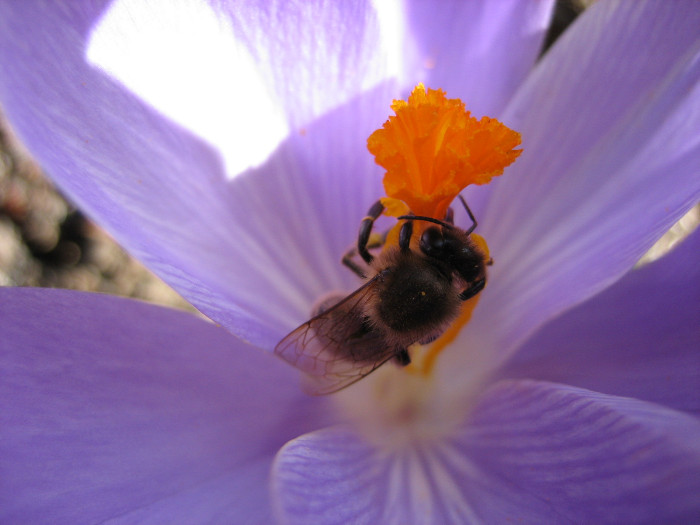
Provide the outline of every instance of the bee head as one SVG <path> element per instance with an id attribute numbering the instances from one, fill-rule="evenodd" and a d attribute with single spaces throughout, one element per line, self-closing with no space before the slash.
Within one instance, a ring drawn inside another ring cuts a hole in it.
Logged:
<path id="1" fill-rule="evenodd" d="M 466 281 L 470 282 L 477 279 L 484 273 L 484 256 L 476 247 L 466 234 L 454 228 L 447 228 L 435 226 L 430 226 L 422 233 L 419 245 L 422 252 L 427 256 L 433 259 L 438 260 L 446 264 Z"/>
<path id="2" fill-rule="evenodd" d="M 421 250 L 425 255 L 436 258 L 441 259 L 444 257 L 446 240 L 443 234 L 443 229 L 436 226 L 430 226 L 425 230 L 421 236 L 419 245 Z"/>

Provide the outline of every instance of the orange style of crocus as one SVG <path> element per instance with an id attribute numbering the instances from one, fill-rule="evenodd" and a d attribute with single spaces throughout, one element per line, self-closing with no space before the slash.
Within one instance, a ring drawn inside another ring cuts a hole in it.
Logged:
<path id="1" fill-rule="evenodd" d="M 521 135 L 494 119 L 485 116 L 479 120 L 472 116 L 460 99 L 448 99 L 442 90 L 427 89 L 419 83 L 406 101 L 394 100 L 391 108 L 396 113 L 368 138 L 368 149 L 375 157 L 376 163 L 385 168 L 384 187 L 387 198 L 383 200 L 389 215 L 401 215 L 406 209 L 394 200 L 402 201 L 414 214 L 442 219 L 453 200 L 469 184 L 485 184 L 498 175 L 519 156 L 522 151 L 515 149 L 521 142 Z"/>

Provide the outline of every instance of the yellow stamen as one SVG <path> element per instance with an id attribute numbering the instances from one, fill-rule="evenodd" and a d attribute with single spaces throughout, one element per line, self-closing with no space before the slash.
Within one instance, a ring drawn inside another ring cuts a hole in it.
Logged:
<path id="1" fill-rule="evenodd" d="M 395 198 L 385 197 L 380 199 L 382 203 L 385 208 L 384 214 L 390 216 L 397 217 L 409 214 L 411 210 L 403 201 Z"/>
<path id="2" fill-rule="evenodd" d="M 514 150 L 521 142 L 520 135 L 494 119 L 483 117 L 480 121 L 471 116 L 460 99 L 447 99 L 443 90 L 426 89 L 419 83 L 406 101 L 395 100 L 391 106 L 395 113 L 368 140 L 368 149 L 375 156 L 376 162 L 387 170 L 383 180 L 387 197 L 403 201 L 412 212 L 419 215 L 443 218 L 448 207 L 457 195 L 469 184 L 485 184 L 498 175 L 519 156 L 522 150 Z M 397 216 L 389 209 L 386 214 Z"/>

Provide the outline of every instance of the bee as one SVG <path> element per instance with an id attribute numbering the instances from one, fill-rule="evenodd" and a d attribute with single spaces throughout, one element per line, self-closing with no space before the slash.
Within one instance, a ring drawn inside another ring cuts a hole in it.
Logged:
<path id="1" fill-rule="evenodd" d="M 322 395 L 336 392 L 358 381 L 391 359 L 402 367 L 412 362 L 407 348 L 416 343 L 427 344 L 440 336 L 460 314 L 462 303 L 480 293 L 486 284 L 486 266 L 492 263 L 470 237 L 478 223 L 461 194 L 460 199 L 472 223 L 466 231 L 454 225 L 454 212 L 449 208 L 444 220 L 410 214 L 397 217 L 403 223 L 399 229 L 398 245 L 386 248 L 375 256 L 370 251 L 383 246 L 387 234 L 372 240 L 372 226 L 385 209 L 380 200 L 375 203 L 361 223 L 356 246 L 343 256 L 343 263 L 366 281 L 360 288 L 344 298 L 330 297 L 317 306 L 313 317 L 282 339 L 275 348 L 276 354 L 306 373 L 304 388 L 309 394 Z M 411 246 L 415 221 L 432 223 L 423 230 L 416 248 Z M 366 264 L 368 272 L 354 260 L 358 254 Z"/>

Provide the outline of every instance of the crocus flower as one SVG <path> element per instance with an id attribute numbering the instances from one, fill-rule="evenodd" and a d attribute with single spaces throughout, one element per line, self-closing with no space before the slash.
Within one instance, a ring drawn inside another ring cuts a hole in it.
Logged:
<path id="1" fill-rule="evenodd" d="M 113 2 L 3 2 L 0 6 L 0 102 L 21 138 L 67 194 L 217 325 L 183 313 L 124 299 L 59 290 L 0 289 L 0 400 L 0 520 L 4 523 L 268 523 L 274 518 L 291 523 L 693 522 L 700 516 L 700 398 L 698 386 L 698 233 L 658 262 L 630 271 L 636 261 L 700 196 L 698 169 L 700 11 L 693 2 L 598 2 L 583 15 L 533 69 L 550 6 L 546 3 L 508 2 L 365 4 L 291 2 L 268 5 L 186 1 L 161 5 L 121 0 Z M 390 100 L 404 97 L 419 80 L 465 101 L 472 113 L 497 118 L 523 135 L 523 154 L 502 178 L 465 192 L 496 262 L 470 322 L 441 353 L 428 380 L 412 378 L 390 364 L 333 397 L 307 397 L 299 390 L 297 371 L 270 354 L 278 340 L 309 316 L 312 304 L 327 291 L 357 287 L 359 282 L 338 263 L 369 204 L 382 196 L 381 171 L 365 148 L 367 137 L 387 119 Z"/>

